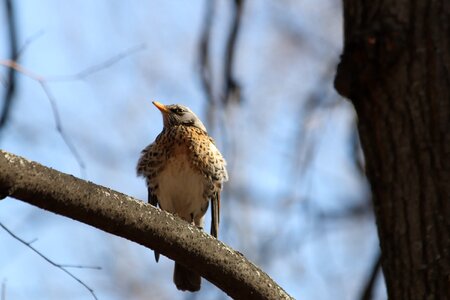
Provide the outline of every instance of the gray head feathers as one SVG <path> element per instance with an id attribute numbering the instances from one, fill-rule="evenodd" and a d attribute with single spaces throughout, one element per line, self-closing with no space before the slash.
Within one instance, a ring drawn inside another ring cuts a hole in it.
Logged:
<path id="1" fill-rule="evenodd" d="M 164 127 L 168 127 L 180 125 L 191 126 L 196 127 L 206 132 L 206 128 L 198 117 L 187 107 L 183 105 L 178 104 L 164 105 L 158 102 L 154 101 L 153 103 L 161 112 L 163 116 Z"/>

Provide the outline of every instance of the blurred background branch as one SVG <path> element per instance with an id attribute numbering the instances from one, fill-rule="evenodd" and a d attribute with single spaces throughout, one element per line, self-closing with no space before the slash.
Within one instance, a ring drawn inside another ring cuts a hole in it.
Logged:
<path id="1" fill-rule="evenodd" d="M 94 299 L 98 299 L 93 289 L 89 287 L 86 283 L 71 272 L 67 270 L 68 266 L 56 263 L 41 252 L 39 251 L 30 244 L 33 242 L 27 242 L 19 237 L 15 234 L 3 224 L 0 221 L 0 227 L 16 240 L 18 241 L 27 247 L 38 255 L 47 262 L 53 266 L 61 270 L 80 284 L 86 289 L 88 290 Z M 88 268 L 90 267 L 76 266 L 78 268 Z M 72 267 L 74 266 L 69 266 Z"/>
<path id="2" fill-rule="evenodd" d="M 199 62 L 200 76 L 203 90 L 206 99 L 209 105 L 213 105 L 214 101 L 213 86 L 213 76 L 211 67 L 210 56 L 210 52 L 209 50 L 210 46 L 211 32 L 213 23 L 215 0 L 205 1 L 205 8 L 199 47 Z"/>
<path id="3" fill-rule="evenodd" d="M 8 71 L 4 81 L 5 89 L 4 95 L 2 100 L 3 104 L 0 116 L 0 131 L 2 131 L 8 119 L 15 93 L 16 89 L 16 77 L 15 70 L 11 67 Z M 15 12 L 12 0 L 3 0 L 6 15 L 9 41 L 8 40 L 9 50 L 9 56 L 12 61 L 16 61 L 19 54 L 17 42 L 17 33 L 15 16 Z"/>
<path id="4" fill-rule="evenodd" d="M 102 62 L 89 67 L 72 75 L 48 76 L 45 77 L 25 68 L 13 60 L 0 60 L 0 65 L 8 68 L 8 70 L 16 71 L 34 80 L 39 84 L 46 95 L 51 107 L 57 131 L 79 165 L 81 177 L 86 179 L 86 165 L 78 150 L 68 135 L 63 128 L 61 116 L 57 105 L 57 101 L 50 88 L 47 82 L 82 80 L 95 73 L 103 70 L 109 67 L 123 59 L 139 51 L 145 50 L 145 45 L 141 44 L 128 49 Z"/>
<path id="5" fill-rule="evenodd" d="M 235 56 L 237 52 L 237 45 L 238 35 L 241 28 L 241 22 L 242 14 L 244 6 L 244 0 L 235 0 L 230 2 L 233 3 L 232 16 L 230 29 L 226 45 L 224 64 L 224 83 L 223 100 L 226 105 L 230 101 L 240 102 L 241 98 L 240 95 L 240 87 L 234 76 L 233 72 L 235 64 Z"/>

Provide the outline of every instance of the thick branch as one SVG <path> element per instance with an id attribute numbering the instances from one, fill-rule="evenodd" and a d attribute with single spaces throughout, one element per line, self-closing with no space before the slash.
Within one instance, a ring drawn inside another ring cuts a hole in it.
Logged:
<path id="1" fill-rule="evenodd" d="M 240 254 L 214 238 L 170 214 L 123 194 L 54 170 L 12 154 L 0 150 L 0 193 L 4 196 L 10 196 L 39 207 L 90 225 L 102 230 L 125 238 L 157 251 L 172 259 L 180 262 L 196 271 L 235 299 L 291 299 L 291 297 L 267 275 Z"/>

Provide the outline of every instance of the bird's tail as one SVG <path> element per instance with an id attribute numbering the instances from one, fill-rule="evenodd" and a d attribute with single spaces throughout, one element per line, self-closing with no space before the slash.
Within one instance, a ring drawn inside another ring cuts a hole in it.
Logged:
<path id="1" fill-rule="evenodd" d="M 195 272 L 191 270 L 176 262 L 175 263 L 173 280 L 178 290 L 195 292 L 200 290 L 201 284 L 201 277 Z"/>

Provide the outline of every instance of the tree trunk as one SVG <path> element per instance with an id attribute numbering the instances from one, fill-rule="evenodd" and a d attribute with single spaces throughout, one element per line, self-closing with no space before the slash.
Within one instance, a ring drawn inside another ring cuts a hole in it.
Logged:
<path id="1" fill-rule="evenodd" d="M 336 74 L 335 86 L 338 91 L 353 102 L 359 118 L 359 131 L 366 159 L 366 172 L 372 187 L 374 206 L 382 252 L 382 266 L 390 299 L 450 299 L 450 71 L 450 0 L 360 1 L 344 0 L 344 52 Z"/>

